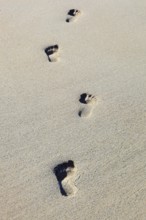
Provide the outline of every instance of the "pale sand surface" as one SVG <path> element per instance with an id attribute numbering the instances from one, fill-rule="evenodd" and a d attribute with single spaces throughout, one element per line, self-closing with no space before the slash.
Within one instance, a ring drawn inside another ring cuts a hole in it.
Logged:
<path id="1" fill-rule="evenodd" d="M 0 133 L 1 137 L 0 152 L 0 220 L 7 220 L 122 220 L 146 220 L 146 214 L 146 0 L 76 0 L 72 1 L 66 0 L 0 0 L 0 97 Z M 76 183 L 78 190 L 75 197 L 69 198 L 61 195 L 56 178 L 52 170 L 59 163 L 70 159 L 73 160 L 78 169 Z M 81 93 L 88 92 L 99 97 L 100 101 L 94 110 L 90 118 L 82 118 L 77 115 L 82 104 L 78 101 Z M 60 61 L 53 63 L 49 62 L 44 49 L 53 44 L 58 44 L 60 48 Z M 72 8 L 80 9 L 82 13 L 76 22 L 66 23 L 67 11 Z"/>

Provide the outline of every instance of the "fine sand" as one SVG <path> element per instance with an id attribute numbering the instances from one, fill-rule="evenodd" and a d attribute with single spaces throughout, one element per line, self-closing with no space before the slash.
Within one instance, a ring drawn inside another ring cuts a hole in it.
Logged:
<path id="1" fill-rule="evenodd" d="M 55 0 L 0 0 L 0 134 L 0 220 L 7 220 L 146 220 L 146 215 L 146 0 Z M 54 174 L 54 168 L 63 163 L 66 165 L 59 172 L 61 180 Z M 80 96 L 85 93 L 91 95 L 80 103 Z M 68 14 L 70 9 L 80 10 L 76 15 Z M 65 196 L 61 192 L 60 186 L 65 192 Z"/>

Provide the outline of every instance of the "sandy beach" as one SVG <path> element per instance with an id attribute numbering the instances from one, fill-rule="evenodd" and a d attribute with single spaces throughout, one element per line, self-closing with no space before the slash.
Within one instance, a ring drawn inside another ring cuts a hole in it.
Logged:
<path id="1" fill-rule="evenodd" d="M 7 220 L 146 220 L 146 215 L 146 21 L 146 0 L 139 0 L 87 0 L 40 0 L 0 0 L 0 86 L 0 220 Z M 74 16 L 68 14 L 70 9 L 76 9 L 82 12 Z M 63 189 L 66 195 L 62 195 L 59 185 L 59 181 Z M 65 162 L 64 167 L 57 166 Z M 54 45 L 58 45 L 53 49 L 49 47 Z M 54 168 L 59 170 L 54 173 Z"/>

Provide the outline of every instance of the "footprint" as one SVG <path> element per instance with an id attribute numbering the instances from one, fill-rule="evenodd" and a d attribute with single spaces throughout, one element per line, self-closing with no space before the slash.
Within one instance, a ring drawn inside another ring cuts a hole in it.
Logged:
<path id="1" fill-rule="evenodd" d="M 77 20 L 78 17 L 81 13 L 82 12 L 76 9 L 71 9 L 70 11 L 69 9 L 69 13 L 68 11 L 66 22 L 71 22 Z"/>
<path id="2" fill-rule="evenodd" d="M 60 189 L 61 194 L 65 196 L 71 196 L 75 195 L 75 194 L 77 191 L 77 189 L 75 185 L 74 184 L 74 179 L 76 171 L 76 169 L 74 165 L 74 162 L 71 160 L 67 161 L 69 162 L 65 162 L 56 166 L 54 169 L 54 172 L 58 181 Z"/>
<path id="3" fill-rule="evenodd" d="M 47 54 L 48 58 L 49 61 L 52 62 L 56 62 L 58 59 L 59 55 L 58 54 L 59 46 L 57 45 L 52 45 L 54 46 L 50 46 L 45 49 L 45 53 Z"/>
<path id="4" fill-rule="evenodd" d="M 91 94 L 84 93 L 82 94 L 81 95 L 79 100 L 82 104 L 86 105 L 84 107 L 80 109 L 78 115 L 81 117 L 90 117 L 92 114 L 94 108 L 97 103 L 97 99 L 96 96 L 91 95 Z"/>

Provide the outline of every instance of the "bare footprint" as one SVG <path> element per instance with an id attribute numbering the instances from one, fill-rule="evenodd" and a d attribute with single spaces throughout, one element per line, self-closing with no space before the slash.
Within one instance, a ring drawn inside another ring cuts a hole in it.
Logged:
<path id="1" fill-rule="evenodd" d="M 75 195 L 75 194 L 77 191 L 77 189 L 75 185 L 74 184 L 74 179 L 76 171 L 77 171 L 74 165 L 74 162 L 71 160 L 67 161 L 69 162 L 65 162 L 56 166 L 54 169 L 54 172 L 58 181 L 60 189 L 61 194 L 65 196 L 71 196 Z"/>
<path id="2" fill-rule="evenodd" d="M 54 62 L 58 61 L 59 55 L 58 53 L 59 47 L 58 45 L 52 45 L 54 46 L 50 46 L 45 49 L 45 53 L 47 54 L 48 58 L 48 59 L 50 62 Z"/>
<path id="3" fill-rule="evenodd" d="M 85 93 L 81 94 L 79 101 L 83 104 L 84 104 L 84 107 L 80 109 L 78 115 L 81 117 L 90 117 L 92 114 L 93 110 L 95 107 L 97 103 L 97 99 L 96 96 L 91 95 L 91 94 L 90 94 Z"/>
<path id="4" fill-rule="evenodd" d="M 69 13 L 68 11 L 66 22 L 72 22 L 76 20 L 77 20 L 78 17 L 81 13 L 82 12 L 76 9 L 71 9 L 70 11 L 69 9 Z"/>

